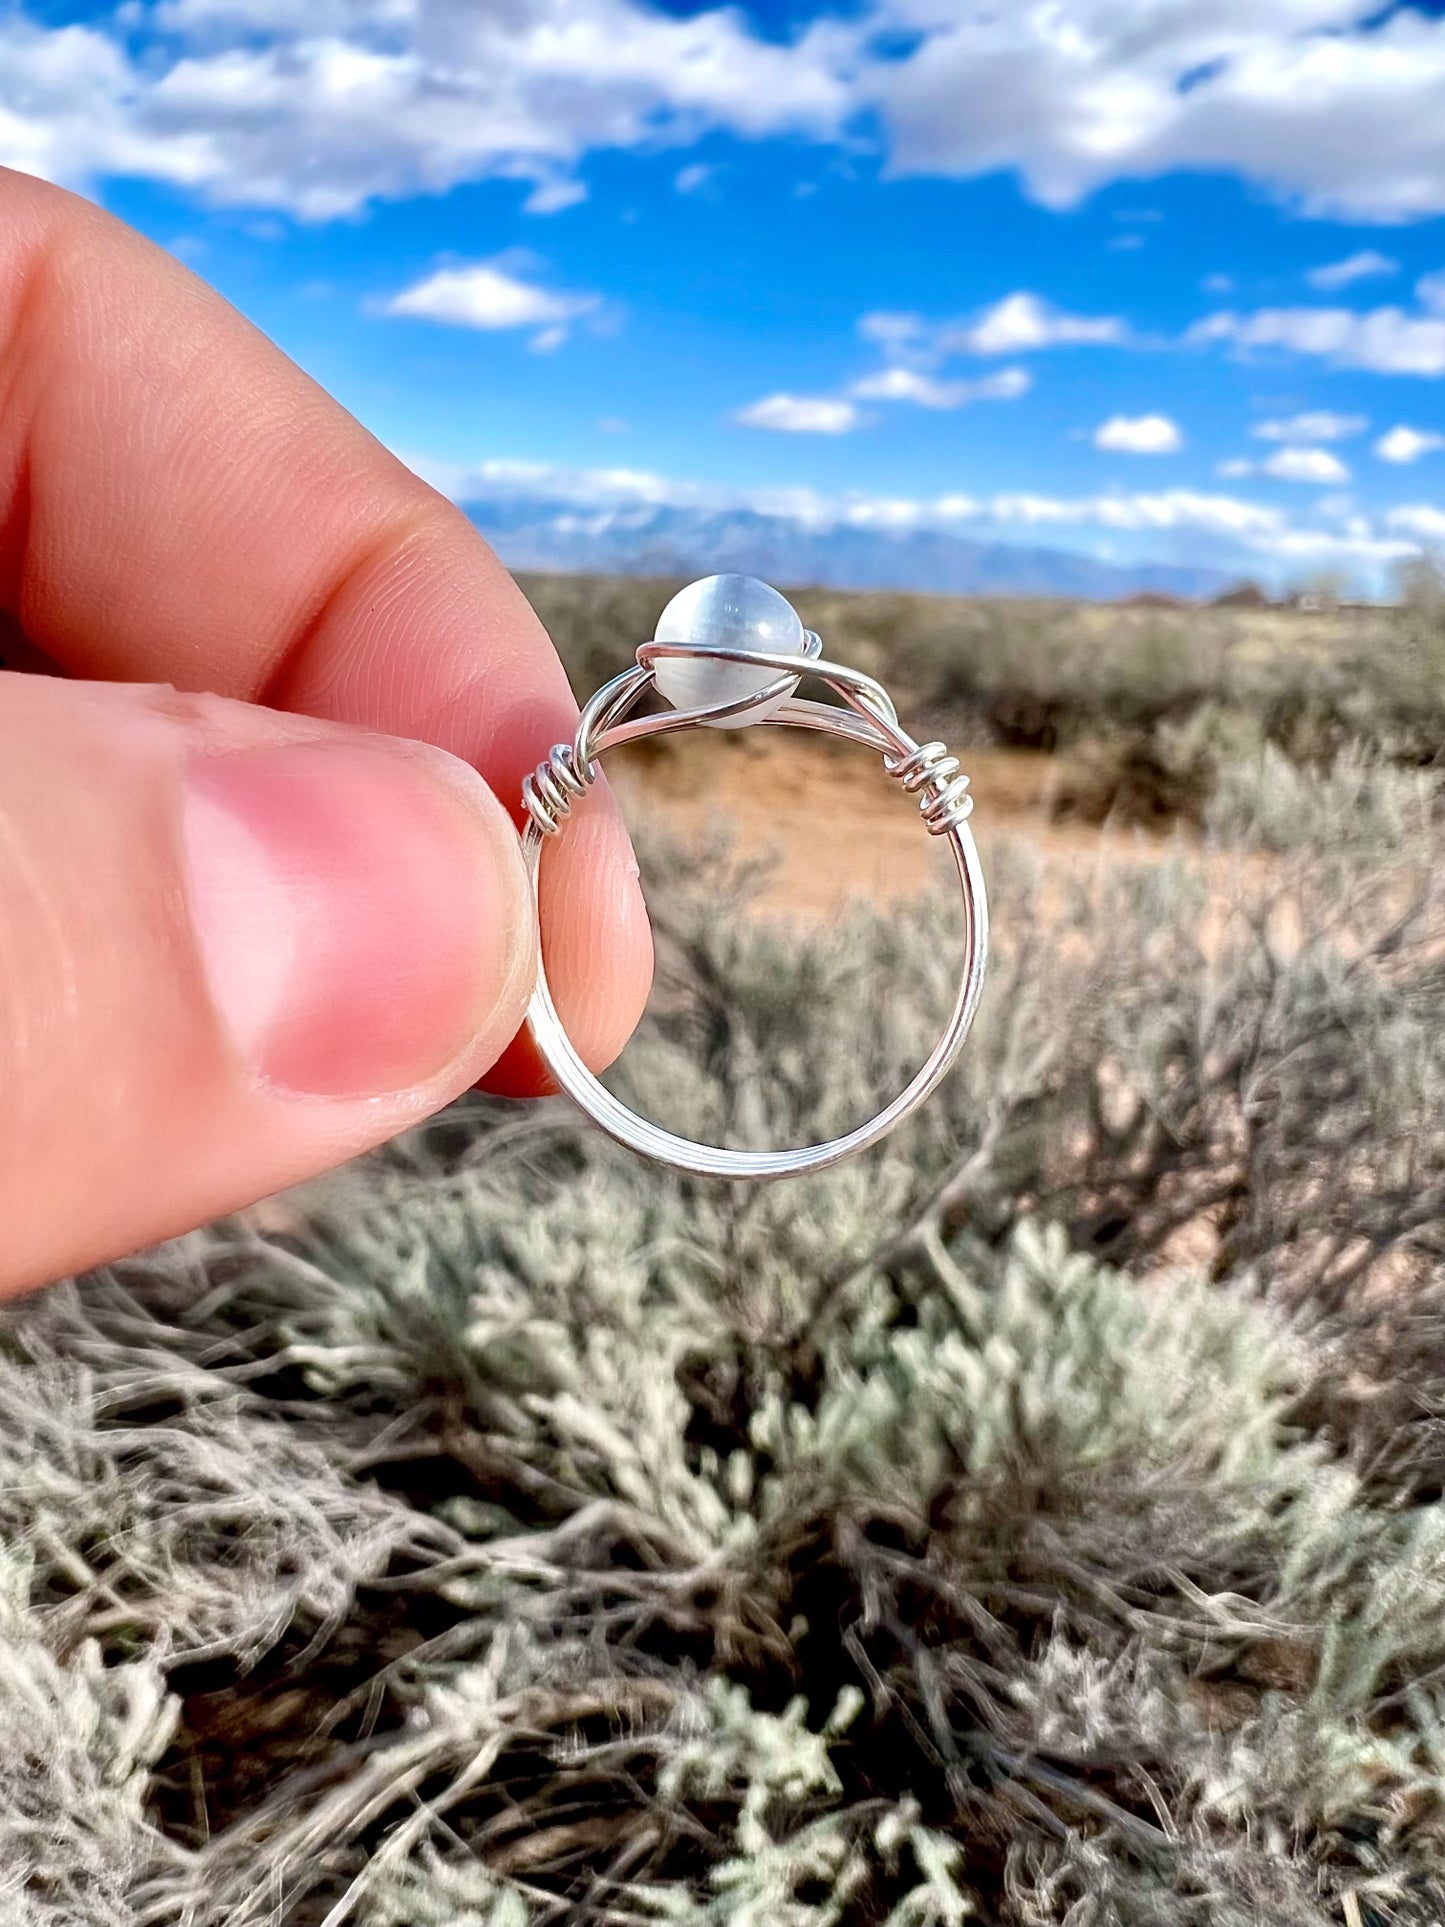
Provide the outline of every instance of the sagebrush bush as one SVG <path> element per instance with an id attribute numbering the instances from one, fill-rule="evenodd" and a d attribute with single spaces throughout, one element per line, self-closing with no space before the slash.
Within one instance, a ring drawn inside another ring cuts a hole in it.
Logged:
<path id="1" fill-rule="evenodd" d="M 1215 763 L 1202 813 L 1204 822 L 1224 844 L 1250 844 L 1274 852 L 1293 852 L 1326 842 L 1336 847 L 1375 850 L 1408 844 L 1440 809 L 1441 776 L 1434 770 L 1394 765 L 1356 746 L 1346 747 L 1324 771 L 1301 768 L 1268 742 L 1252 754 Z"/>
<path id="2" fill-rule="evenodd" d="M 1302 764 L 1319 767 L 1353 743 L 1392 763 L 1434 764 L 1445 740 L 1445 575 L 1423 564 L 1400 605 L 1316 611 L 1102 605 L 1021 598 L 953 597 L 798 589 L 793 600 L 834 658 L 883 677 L 908 714 L 938 718 L 956 738 L 1049 750 L 1069 749 L 1097 738 L 1124 744 L 1148 743 L 1206 711 L 1220 712 Z M 558 644 L 578 692 L 588 694 L 629 662 L 679 580 L 530 574 L 520 580 Z"/>
<path id="3" fill-rule="evenodd" d="M 1445 1898 L 1445 1008 L 1435 825 L 1379 812 L 1372 845 L 1327 843 L 1260 870 L 1220 843 L 1203 859 L 1059 869 L 1015 848 L 991 850 L 999 946 L 977 1039 L 934 1103 L 877 1151 L 820 1178 L 749 1191 L 643 1166 L 561 1109 L 472 1100 L 328 1184 L 43 1295 L 8 1314 L 0 1370 L 4 1601 L 0 1614 L 0 1898 L 22 1927 L 535 1927 L 557 1922 L 694 1927 L 1254 1927 L 1439 1927 Z M 862 911 L 807 940 L 732 913 L 721 859 L 656 865 L 662 996 L 617 1082 L 653 1116 L 730 1141 L 796 1141 L 856 1122 L 920 1060 L 952 988 L 948 902 L 882 921 Z"/>

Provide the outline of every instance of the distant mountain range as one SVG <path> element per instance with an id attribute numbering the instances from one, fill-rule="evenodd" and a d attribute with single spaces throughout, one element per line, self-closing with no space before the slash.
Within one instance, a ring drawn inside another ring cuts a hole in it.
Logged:
<path id="1" fill-rule="evenodd" d="M 1212 596 L 1235 578 L 1205 567 L 1107 564 L 1069 551 L 968 538 L 929 529 L 896 531 L 837 523 L 819 525 L 745 509 L 714 510 L 645 505 L 592 509 L 544 498 L 516 495 L 462 503 L 465 511 L 512 569 L 693 576 L 734 570 L 785 583 L 959 594 L 1012 594 L 1114 601 L 1144 591 L 1194 598 Z"/>

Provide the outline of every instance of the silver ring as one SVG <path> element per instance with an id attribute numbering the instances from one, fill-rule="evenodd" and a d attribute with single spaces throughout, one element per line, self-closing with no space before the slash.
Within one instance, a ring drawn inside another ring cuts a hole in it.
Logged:
<path id="1" fill-rule="evenodd" d="M 981 867 L 968 821 L 972 807 L 967 778 L 941 741 L 919 745 L 900 725 L 893 702 L 876 679 L 821 658 L 821 640 L 799 626 L 804 646 L 796 652 L 654 640 L 639 646 L 636 663 L 597 692 L 583 709 L 573 743 L 558 745 L 522 786 L 527 817 L 522 849 L 536 900 L 541 852 L 600 774 L 600 759 L 615 748 L 667 732 L 705 724 L 797 726 L 848 739 L 880 753 L 886 771 L 917 799 L 925 830 L 946 840 L 954 858 L 965 911 L 965 947 L 959 985 L 946 1027 L 925 1062 L 905 1088 L 868 1122 L 833 1140 L 796 1149 L 752 1152 L 700 1144 L 662 1129 L 626 1107 L 585 1067 L 560 1021 L 540 958 L 526 1023 L 538 1051 L 560 1089 L 612 1138 L 645 1156 L 692 1174 L 717 1178 L 768 1180 L 821 1171 L 878 1142 L 932 1093 L 955 1060 L 971 1026 L 982 990 L 987 952 L 987 906 Z M 741 664 L 777 672 L 764 686 L 734 700 L 637 716 L 631 712 L 655 684 L 658 663 Z M 803 676 L 818 678 L 843 700 L 844 708 L 796 698 L 793 693 Z"/>

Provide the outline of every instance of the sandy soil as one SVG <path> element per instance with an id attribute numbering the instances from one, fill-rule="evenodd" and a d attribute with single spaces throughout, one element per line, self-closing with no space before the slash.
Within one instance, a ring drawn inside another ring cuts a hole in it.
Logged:
<path id="1" fill-rule="evenodd" d="M 692 731 L 611 760 L 608 774 L 631 824 L 661 823 L 683 842 L 702 837 L 724 819 L 735 829 L 741 851 L 773 854 L 778 864 L 763 907 L 811 918 L 829 915 L 851 897 L 885 901 L 911 897 L 948 858 L 938 844 L 920 831 L 915 804 L 884 773 L 878 760 L 852 746 L 793 731 L 759 730 L 734 733 Z M 991 837 L 1022 837 L 1059 856 L 1093 857 L 1100 850 L 1100 832 L 1089 826 L 1051 821 L 1049 799 L 1058 764 L 1045 754 L 975 749 L 961 756 L 976 802 L 974 828 L 982 845 Z M 1144 860 L 1164 846 L 1154 839 L 1132 836 L 1121 840 Z"/>

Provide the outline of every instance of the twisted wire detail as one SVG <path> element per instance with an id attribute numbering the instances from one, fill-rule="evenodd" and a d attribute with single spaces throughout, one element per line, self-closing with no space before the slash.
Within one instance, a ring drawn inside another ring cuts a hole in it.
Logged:
<path id="1" fill-rule="evenodd" d="M 600 778 L 602 760 L 613 751 L 670 732 L 702 725 L 777 725 L 814 730 L 862 746 L 880 757 L 887 772 L 916 802 L 925 829 L 948 844 L 962 894 L 965 916 L 962 966 L 952 1009 L 934 1049 L 907 1085 L 867 1122 L 825 1142 L 783 1151 L 741 1151 L 693 1141 L 657 1127 L 633 1111 L 596 1078 L 578 1054 L 558 1014 L 540 958 L 527 1021 L 531 1037 L 558 1086 L 616 1141 L 681 1171 L 722 1179 L 774 1179 L 825 1169 L 878 1141 L 931 1094 L 959 1053 L 977 1010 L 987 953 L 987 906 L 984 880 L 967 819 L 973 811 L 968 779 L 942 741 L 918 745 L 900 723 L 894 703 L 882 684 L 863 672 L 823 659 L 818 639 L 810 633 L 808 657 L 749 648 L 694 647 L 650 641 L 638 649 L 636 666 L 617 675 L 584 704 L 573 743 L 556 746 L 521 786 L 526 828 L 521 847 L 535 895 L 540 879 L 544 842 L 562 831 L 576 804 Z M 766 686 L 743 698 L 721 701 L 716 683 L 682 693 L 700 697 L 695 706 L 633 711 L 656 684 L 655 662 L 691 658 L 746 664 L 770 675 Z M 840 703 L 809 701 L 792 695 L 803 675 L 823 681 Z"/>
<path id="2" fill-rule="evenodd" d="M 576 743 L 554 745 L 548 756 L 522 783 L 523 805 L 536 828 L 544 837 L 558 834 L 577 801 L 585 796 L 599 774 L 599 765 L 580 756 Z"/>
<path id="3" fill-rule="evenodd" d="M 969 777 L 962 773 L 959 761 L 940 740 L 920 745 L 903 756 L 883 759 L 886 770 L 908 793 L 918 796 L 920 813 L 930 835 L 945 835 L 966 821 L 971 814 L 974 806 Z"/>

